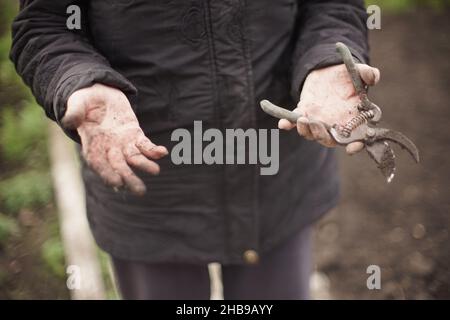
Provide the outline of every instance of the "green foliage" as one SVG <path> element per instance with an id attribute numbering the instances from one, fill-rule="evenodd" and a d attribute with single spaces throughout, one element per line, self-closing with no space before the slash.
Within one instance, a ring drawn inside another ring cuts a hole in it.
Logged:
<path id="1" fill-rule="evenodd" d="M 0 182 L 0 196 L 2 203 L 2 207 L 7 211 L 11 213 L 17 213 L 22 208 L 32 208 L 41 207 L 48 203 L 52 197 L 52 193 L 51 180 L 49 174 L 46 172 L 32 171 L 30 170 L 16 175 L 8 179 L 6 179 Z"/>
<path id="2" fill-rule="evenodd" d="M 5 108 L 1 113 L 1 117 L 2 121 L 0 129 L 0 146 L 3 158 L 7 161 L 35 163 L 39 160 L 44 160 L 41 155 L 46 154 L 45 150 L 46 132 L 45 120 L 42 111 L 33 103 L 25 101 L 25 106 L 18 114 L 13 108 Z"/>
<path id="3" fill-rule="evenodd" d="M 8 35 L 10 34 L 5 34 L 1 36 L 0 41 L 0 60 L 1 62 L 5 62 L 8 60 L 9 52 L 10 47 L 12 42 L 11 37 Z"/>
<path id="4" fill-rule="evenodd" d="M 7 83 L 16 81 L 17 76 L 14 71 L 14 68 L 8 57 L 11 44 L 11 38 L 9 35 L 5 35 L 0 38 L 0 79 L 1 83 Z"/>
<path id="5" fill-rule="evenodd" d="M 9 58 L 9 53 L 11 45 L 10 27 L 13 19 L 17 13 L 18 0 L 0 0 L 0 210 L 6 214 L 0 214 L 0 246 L 4 246 L 6 256 L 14 255 L 19 253 L 8 253 L 9 243 L 19 244 L 26 250 L 30 250 L 27 238 L 33 238 L 40 243 L 43 238 L 47 239 L 34 258 L 43 263 L 45 267 L 33 269 L 33 276 L 47 282 L 53 278 L 59 285 L 65 277 L 64 256 L 63 247 L 60 239 L 58 221 L 54 211 L 48 207 L 43 210 L 36 210 L 52 202 L 52 188 L 49 170 L 47 143 L 47 121 L 41 107 L 37 105 L 30 91 L 22 82 Z M 19 230 L 16 213 L 26 208 L 40 213 L 39 217 L 44 223 L 35 224 L 32 228 Z M 2 267 L 4 262 L 0 261 L 0 286 L 9 280 L 9 272 L 7 267 Z M 19 299 L 23 292 L 23 288 L 16 288 L 12 296 Z M 19 232 L 21 237 L 12 237 Z"/>
<path id="6" fill-rule="evenodd" d="M 112 274 L 111 261 L 110 256 L 103 251 L 99 249 L 98 251 L 100 264 L 101 268 L 103 281 L 105 286 L 106 298 L 106 299 L 111 300 L 117 300 L 119 299 L 119 295 L 116 289 L 114 282 L 114 275 Z"/>
<path id="7" fill-rule="evenodd" d="M 21 79 L 17 74 L 13 65 L 9 58 L 9 52 L 12 44 L 10 28 L 13 18 L 16 14 L 17 10 L 17 1 L 12 1 L 0 1 L 0 75 L 0 87 L 14 86 L 14 90 L 22 94 L 27 95 L 29 91 L 22 83 Z"/>
<path id="8" fill-rule="evenodd" d="M 14 0 L 0 0 L 0 28 L 4 28 L 10 25 L 18 9 L 18 1 Z"/>
<path id="9" fill-rule="evenodd" d="M 19 229 L 15 219 L 12 218 L 1 213 L 0 214 L 0 247 L 13 235 L 18 233 Z"/>
<path id="10" fill-rule="evenodd" d="M 62 244 L 58 237 L 53 237 L 47 240 L 46 240 L 41 249 L 41 257 L 46 266 L 49 270 L 51 272 L 56 276 L 62 279 L 66 278 L 65 277 L 65 267 L 64 252 Z"/>

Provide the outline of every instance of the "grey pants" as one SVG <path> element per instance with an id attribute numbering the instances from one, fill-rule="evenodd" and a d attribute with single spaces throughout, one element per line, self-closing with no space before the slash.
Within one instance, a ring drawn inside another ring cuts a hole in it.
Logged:
<path id="1" fill-rule="evenodd" d="M 222 278 L 224 294 L 224 299 L 228 300 L 253 299 L 263 300 L 272 299 L 309 299 L 309 281 L 311 269 L 311 241 L 312 227 L 307 227 L 296 234 L 279 246 L 262 256 L 258 265 L 222 265 Z M 205 300 L 210 298 L 210 282 L 208 269 L 206 265 L 198 265 L 174 263 L 148 263 L 122 260 L 112 257 L 113 264 L 119 288 L 124 299 L 171 299 L 190 300 L 194 299 Z"/>

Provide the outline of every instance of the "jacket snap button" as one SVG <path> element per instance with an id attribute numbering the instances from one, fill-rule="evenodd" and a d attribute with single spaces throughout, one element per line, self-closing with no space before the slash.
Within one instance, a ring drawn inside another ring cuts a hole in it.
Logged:
<path id="1" fill-rule="evenodd" d="M 259 254 L 254 250 L 246 250 L 243 255 L 244 259 L 245 262 L 249 264 L 254 264 L 258 263 L 259 259 Z"/>

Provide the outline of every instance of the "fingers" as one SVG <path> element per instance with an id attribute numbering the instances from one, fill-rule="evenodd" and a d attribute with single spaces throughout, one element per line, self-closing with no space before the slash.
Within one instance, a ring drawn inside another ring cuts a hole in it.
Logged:
<path id="1" fill-rule="evenodd" d="M 118 148 L 111 148 L 108 153 L 108 160 L 112 168 L 118 173 L 125 184 L 131 191 L 137 195 L 141 195 L 145 194 L 146 190 L 145 184 L 142 181 L 133 171 L 130 167 L 133 167 L 145 172 L 155 175 L 159 174 L 160 168 L 158 164 L 148 159 L 147 157 L 158 159 L 168 154 L 167 148 L 160 146 L 156 146 L 147 139 L 142 139 L 135 145 L 129 144 L 121 150 Z"/>
<path id="2" fill-rule="evenodd" d="M 144 182 L 131 170 L 130 166 L 134 167 L 138 169 L 155 175 L 159 173 L 160 169 L 159 165 L 145 157 L 136 146 L 130 146 L 121 150 L 116 147 L 112 148 L 107 152 L 106 157 L 90 156 L 86 156 L 86 159 L 91 168 L 98 173 L 105 183 L 113 187 L 120 187 L 125 184 L 131 192 L 137 195 L 145 195 L 146 189 Z"/>
<path id="3" fill-rule="evenodd" d="M 297 122 L 297 130 L 299 134 L 308 140 L 314 140 L 327 147 L 334 147 L 338 144 L 336 142 L 330 134 L 323 123 L 319 121 L 311 120 L 305 117 L 300 117 Z M 348 144 L 346 147 L 346 152 L 350 155 L 355 154 L 363 149 L 364 149 L 364 143 L 359 141 Z"/>
<path id="4" fill-rule="evenodd" d="M 329 133 L 325 126 L 323 122 L 308 119 L 304 117 L 300 117 L 297 122 L 297 128 L 299 135 L 303 136 L 306 140 L 314 140 L 327 147 L 334 147 L 338 144 Z M 346 152 L 351 155 L 355 154 L 363 149 L 364 149 L 364 143 L 359 141 L 348 144 L 346 147 Z"/>
<path id="5" fill-rule="evenodd" d="M 86 155 L 85 158 L 89 166 L 96 172 L 97 172 L 104 182 L 112 187 L 118 188 L 122 186 L 123 182 L 121 176 L 117 173 L 114 170 L 109 163 L 106 158 L 106 154 L 101 156 L 97 155 L 93 156 Z"/>
<path id="6" fill-rule="evenodd" d="M 129 165 L 145 172 L 155 175 L 159 174 L 160 170 L 159 165 L 154 162 L 150 160 L 142 154 L 138 148 L 132 145 L 128 145 L 130 146 L 125 147 L 123 151 L 126 161 Z"/>
<path id="7" fill-rule="evenodd" d="M 332 147 L 336 146 L 336 143 L 332 137 L 328 132 L 323 122 L 312 120 L 305 117 L 300 117 L 297 121 L 297 130 L 299 134 L 308 140 L 315 140 L 321 144 L 328 147 Z"/>
<path id="8" fill-rule="evenodd" d="M 97 148 L 91 147 L 85 157 L 91 168 L 98 173 L 107 184 L 113 187 L 120 187 L 124 185 L 133 193 L 137 195 L 143 195 L 146 191 L 146 187 L 142 180 L 133 172 L 132 167 L 154 175 L 159 174 L 160 168 L 158 164 L 148 158 L 159 159 L 168 154 L 167 148 L 155 145 L 142 134 L 142 137 L 130 139 L 137 142 L 136 143 L 128 142 L 128 139 L 125 146 L 121 143 L 111 146 L 111 142 L 103 141 L 109 147 L 101 149 L 109 149 L 103 155 L 99 152 L 98 143 L 96 144 Z"/>
<path id="9" fill-rule="evenodd" d="M 127 163 L 126 159 L 123 153 L 120 149 L 116 148 L 112 148 L 108 151 L 107 156 L 108 160 L 111 166 L 121 177 L 125 184 L 130 190 L 133 193 L 137 195 L 144 195 L 146 191 L 145 184 L 136 176 Z"/>
<path id="10" fill-rule="evenodd" d="M 332 147 L 336 146 L 336 143 L 326 129 L 324 124 L 322 122 L 316 121 L 310 121 L 309 126 L 309 128 L 313 137 L 313 139 L 325 146 L 328 147 Z"/>
<path id="11" fill-rule="evenodd" d="M 364 148 L 364 143 L 359 141 L 351 143 L 346 146 L 346 150 L 347 154 L 351 155 L 355 154 L 360 151 Z"/>
<path id="12" fill-rule="evenodd" d="M 379 82 L 380 78 L 380 73 L 379 69 L 363 64 L 358 64 L 357 67 L 359 72 L 362 79 L 367 85 L 371 86 L 375 85 Z"/>
<path id="13" fill-rule="evenodd" d="M 309 140 L 313 140 L 314 138 L 310 129 L 309 124 L 309 120 L 305 117 L 300 117 L 297 121 L 297 129 L 298 133 L 306 139 Z"/>
<path id="14" fill-rule="evenodd" d="M 298 118 L 296 125 L 292 123 L 286 119 L 281 119 L 278 124 L 279 129 L 286 130 L 290 130 L 295 127 L 297 127 L 298 134 L 302 136 L 308 140 L 315 140 L 323 145 L 328 147 L 332 147 L 336 146 L 336 142 L 334 140 L 328 132 L 323 122 L 308 119 L 307 117 L 302 116 Z"/>
<path id="15" fill-rule="evenodd" d="M 278 123 L 278 128 L 282 130 L 286 130 L 288 131 L 297 126 L 286 119 L 280 119 Z"/>
<path id="16" fill-rule="evenodd" d="M 279 129 L 288 131 L 296 127 L 297 125 L 294 123 L 293 123 L 286 119 L 280 119 L 278 123 L 278 127 Z M 297 107 L 292 111 L 302 116 L 303 114 L 300 109 L 300 107 Z M 300 103 L 299 104 L 300 106 Z"/>
<path id="17" fill-rule="evenodd" d="M 144 135 L 137 141 L 136 146 L 141 153 L 147 157 L 150 158 L 157 160 L 167 155 L 168 154 L 168 150 L 163 146 L 158 146 L 153 143 L 147 138 Z"/>

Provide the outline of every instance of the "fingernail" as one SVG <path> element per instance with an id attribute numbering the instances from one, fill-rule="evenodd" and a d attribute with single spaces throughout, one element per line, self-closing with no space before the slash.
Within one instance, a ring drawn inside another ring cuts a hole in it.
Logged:
<path id="1" fill-rule="evenodd" d="M 146 191 L 146 187 L 144 186 L 134 186 L 133 191 L 137 196 L 141 196 L 145 195 Z"/>
<path id="2" fill-rule="evenodd" d="M 376 84 L 379 81 L 380 77 L 380 73 L 379 69 L 376 68 L 372 69 L 372 70 L 374 81 Z"/>
<path id="3" fill-rule="evenodd" d="M 158 149 L 159 152 L 165 155 L 169 154 L 168 153 L 168 152 L 167 148 L 163 146 L 159 146 Z"/>

